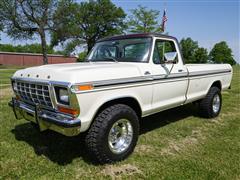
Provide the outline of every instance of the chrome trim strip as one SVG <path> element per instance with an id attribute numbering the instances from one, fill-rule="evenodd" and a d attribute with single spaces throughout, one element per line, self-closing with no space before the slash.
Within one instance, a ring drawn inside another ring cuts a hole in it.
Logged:
<path id="1" fill-rule="evenodd" d="M 179 73 L 175 73 L 168 75 L 164 74 L 135 77 L 107 80 L 99 81 L 87 82 L 72 84 L 67 82 L 53 81 L 42 80 L 40 81 L 36 81 L 36 79 L 26 78 L 17 78 L 13 77 L 12 80 L 16 79 L 21 81 L 28 81 L 40 83 L 46 83 L 50 84 L 50 94 L 54 108 L 56 110 L 58 105 L 69 107 L 79 108 L 79 104 L 74 101 L 77 101 L 76 94 L 96 91 L 100 89 L 104 89 L 105 90 L 111 88 L 116 88 L 116 86 L 122 87 L 122 86 L 127 84 L 128 86 L 126 87 L 133 87 L 151 84 L 163 83 L 181 81 L 191 79 L 196 79 L 193 77 L 200 78 L 205 78 L 201 76 L 207 76 L 225 73 L 229 73 L 232 71 L 230 70 L 222 69 L 224 70 L 217 70 L 205 71 L 193 72 L 188 74 L 187 72 Z M 58 103 L 56 99 L 56 95 L 55 93 L 54 86 L 59 86 L 57 85 L 66 87 L 70 90 L 69 91 L 70 98 L 73 103 L 70 102 L 70 106 L 63 105 Z M 91 84 L 95 87 L 94 88 L 93 90 L 85 91 L 76 91 L 71 87 L 74 85 L 83 85 L 85 84 Z"/>
<path id="2" fill-rule="evenodd" d="M 204 71 L 191 72 L 189 73 L 189 77 L 196 76 L 211 75 L 212 74 L 227 73 L 231 72 L 230 68 L 229 70 L 224 69 L 226 70 L 218 70 Z"/>
<path id="3" fill-rule="evenodd" d="M 14 77 L 10 78 L 13 80 L 14 80 L 16 79 L 20 81 L 24 81 L 33 82 L 41 83 L 50 84 L 48 83 L 55 84 L 69 86 L 70 83 L 69 82 L 55 81 L 50 80 L 46 80 L 31 78 Z"/>
<path id="4" fill-rule="evenodd" d="M 188 75 L 188 72 L 180 73 L 176 73 L 169 75 L 162 74 L 158 75 L 148 76 L 135 77 L 118 79 L 100 81 L 92 82 L 87 82 L 74 84 L 74 85 L 78 85 L 91 84 L 94 86 L 94 90 L 84 91 L 74 91 L 72 87 L 73 92 L 78 94 L 79 93 L 85 93 L 89 92 L 98 91 L 100 88 L 104 90 L 109 89 L 116 89 L 117 85 L 119 89 L 122 85 L 126 85 L 123 87 L 133 87 L 151 84 L 165 83 L 170 82 L 182 81 L 185 80 L 199 78 L 204 78 L 203 76 L 209 77 L 209 76 L 225 74 L 231 72 L 231 70 L 222 70 L 224 71 L 218 70 L 215 70 L 211 71 L 203 71 L 195 72 L 191 74 Z"/>
<path id="5" fill-rule="evenodd" d="M 189 80 L 196 79 L 200 79 L 205 78 L 218 76 L 227 75 L 230 73 L 226 72 L 224 73 L 218 73 L 206 75 L 190 76 L 189 75 Z"/>
<path id="6" fill-rule="evenodd" d="M 164 75 L 166 74 L 161 75 L 163 74 L 159 75 L 155 75 L 151 76 L 153 77 L 153 80 L 168 79 L 180 78 L 183 77 L 183 78 L 186 77 L 184 78 L 188 77 L 188 73 L 187 72 L 185 73 L 173 73 L 169 75 Z"/>
<path id="7" fill-rule="evenodd" d="M 153 80 L 152 76 L 146 76 L 148 77 L 141 76 L 143 77 L 139 77 L 125 78 L 118 79 L 108 80 L 100 81 L 96 82 L 92 82 L 92 83 L 94 86 L 95 87 L 99 87 L 112 85 L 116 85 L 130 83 L 137 83 L 142 82 L 151 81 Z"/>

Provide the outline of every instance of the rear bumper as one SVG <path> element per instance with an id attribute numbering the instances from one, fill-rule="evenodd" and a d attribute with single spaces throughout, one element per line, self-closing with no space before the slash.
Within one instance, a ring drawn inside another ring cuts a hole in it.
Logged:
<path id="1" fill-rule="evenodd" d="M 80 132 L 81 124 L 81 120 L 77 118 L 74 118 L 65 114 L 60 113 L 55 111 L 51 111 L 46 109 L 42 109 L 39 105 L 33 106 L 25 103 L 15 98 L 11 98 L 13 99 L 9 102 L 9 106 L 12 107 L 13 111 L 15 115 L 16 119 L 21 119 L 23 118 L 27 120 L 35 123 L 39 125 L 40 131 L 43 131 L 47 129 L 51 129 L 52 130 L 60 133 L 67 136 L 74 136 L 79 134 Z"/>

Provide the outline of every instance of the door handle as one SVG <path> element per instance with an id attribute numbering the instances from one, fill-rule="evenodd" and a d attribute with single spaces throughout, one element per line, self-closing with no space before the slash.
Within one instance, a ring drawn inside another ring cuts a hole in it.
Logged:
<path id="1" fill-rule="evenodd" d="M 151 73 L 149 71 L 145 71 L 144 75 L 150 75 Z"/>
<path id="2" fill-rule="evenodd" d="M 183 69 L 179 69 L 178 72 L 183 72 Z"/>

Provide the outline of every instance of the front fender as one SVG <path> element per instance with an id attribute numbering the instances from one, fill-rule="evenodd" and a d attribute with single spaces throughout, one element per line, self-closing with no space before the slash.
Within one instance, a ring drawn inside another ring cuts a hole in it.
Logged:
<path id="1" fill-rule="evenodd" d="M 80 94 L 77 95 L 78 100 L 80 107 L 80 113 L 79 118 L 81 118 L 81 132 L 83 132 L 87 130 L 90 126 L 99 109 L 106 103 L 110 101 L 119 99 L 124 98 L 131 98 L 135 99 L 138 103 L 142 111 L 143 102 L 141 98 L 138 94 L 133 92 L 126 89 L 121 89 L 123 90 L 100 91 L 96 92 L 92 92 Z"/>

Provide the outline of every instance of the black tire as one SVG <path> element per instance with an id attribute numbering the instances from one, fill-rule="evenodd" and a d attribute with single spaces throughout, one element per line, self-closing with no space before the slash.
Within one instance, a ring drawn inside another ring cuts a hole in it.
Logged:
<path id="1" fill-rule="evenodd" d="M 39 131 L 40 127 L 39 129 L 39 125 L 33 122 L 30 122 L 31 126 L 35 129 Z"/>
<path id="2" fill-rule="evenodd" d="M 213 118 L 218 116 L 221 110 L 222 102 L 221 90 L 217 87 L 211 87 L 208 93 L 204 99 L 202 99 L 199 103 L 199 111 L 201 116 L 207 118 Z M 220 101 L 219 108 L 216 108 L 218 109 L 214 111 L 214 106 L 213 108 L 214 102 L 214 97 L 217 96 L 218 96 Z"/>
<path id="3" fill-rule="evenodd" d="M 88 149 L 89 154 L 100 163 L 102 164 L 107 163 L 112 163 L 118 161 L 120 161 L 128 157 L 133 151 L 136 145 L 138 139 L 139 131 L 139 122 L 138 117 L 133 109 L 126 105 L 122 104 L 116 104 L 105 109 L 97 115 L 86 136 L 85 140 L 86 146 Z M 127 120 L 131 125 L 133 131 L 132 136 L 132 140 L 128 143 L 130 143 L 126 150 L 122 152 L 117 154 L 112 152 L 110 148 L 109 142 L 109 134 L 111 129 L 116 122 L 118 122 L 122 119 L 127 119 Z"/>

